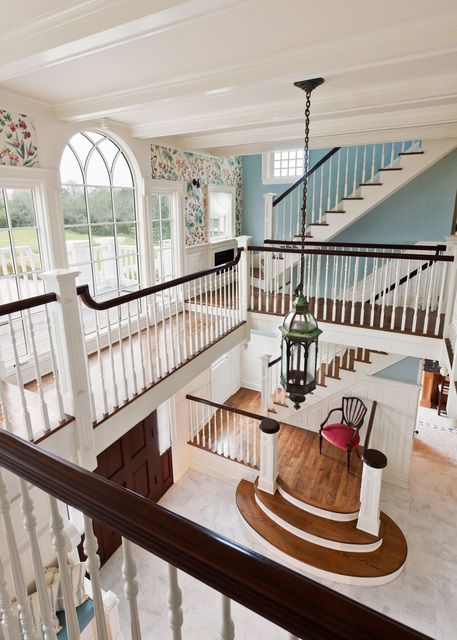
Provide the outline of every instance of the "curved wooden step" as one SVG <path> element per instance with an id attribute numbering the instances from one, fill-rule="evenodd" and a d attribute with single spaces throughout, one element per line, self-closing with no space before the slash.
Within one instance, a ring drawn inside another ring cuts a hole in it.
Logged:
<path id="1" fill-rule="evenodd" d="M 346 584 L 359 585 L 380 585 L 394 580 L 402 571 L 407 555 L 407 544 L 401 529 L 386 515 L 383 542 L 377 550 L 367 553 L 356 553 L 325 548 L 306 541 L 290 533 L 271 520 L 258 505 L 255 498 L 254 484 L 245 480 L 239 483 L 236 494 L 237 506 L 244 521 L 251 531 L 278 556 L 288 564 L 299 571 Z"/>
<path id="2" fill-rule="evenodd" d="M 310 513 L 292 505 L 278 491 L 274 496 L 259 489 L 256 481 L 254 487 L 256 502 L 263 512 L 277 524 L 291 533 L 314 544 L 334 549 L 364 553 L 376 550 L 382 543 L 383 534 L 386 526 L 386 516 L 382 513 L 379 535 L 375 536 L 360 530 L 356 528 L 357 520 L 345 521 L 330 520 Z"/>

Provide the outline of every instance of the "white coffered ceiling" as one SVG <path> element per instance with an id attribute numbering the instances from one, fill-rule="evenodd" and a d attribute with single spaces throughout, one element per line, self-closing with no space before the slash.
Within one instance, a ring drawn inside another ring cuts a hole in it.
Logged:
<path id="1" fill-rule="evenodd" d="M 356 0 L 146 0 L 26 0 L 12 5 L 2 24 L 0 39 L 0 94 L 22 96 L 54 112 L 59 119 L 79 122 L 102 117 L 129 126 L 132 135 L 186 148 L 216 153 L 249 152 L 286 145 L 292 146 L 302 139 L 303 94 L 292 85 L 293 81 L 320 75 L 327 81 L 313 96 L 313 145 L 318 146 L 363 140 L 457 135 L 457 9 L 454 0 L 383 0 L 382 4 Z"/>

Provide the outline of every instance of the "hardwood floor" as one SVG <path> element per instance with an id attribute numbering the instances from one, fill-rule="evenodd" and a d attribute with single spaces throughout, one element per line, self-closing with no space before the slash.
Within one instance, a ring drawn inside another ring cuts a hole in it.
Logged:
<path id="1" fill-rule="evenodd" d="M 130 344 L 128 337 L 113 343 L 111 354 L 108 345 L 100 350 L 100 359 L 97 352 L 91 354 L 88 359 L 90 377 L 96 417 L 95 427 L 122 407 L 133 401 L 156 384 L 201 353 L 240 325 L 235 323 L 232 330 L 224 318 L 198 312 L 190 320 L 188 311 L 157 325 L 157 337 L 152 326 L 149 341 L 146 329 L 134 333 Z M 57 396 L 55 382 L 51 373 L 42 377 L 43 389 L 51 420 L 51 431 L 64 426 L 73 420 L 70 415 L 63 422 L 59 423 L 57 411 Z M 25 388 L 28 408 L 33 418 L 32 425 L 36 438 L 42 439 L 44 428 L 36 381 L 31 381 Z M 7 408 L 12 417 L 14 432 L 26 438 L 18 387 L 12 383 L 6 393 Z M 4 421 L 0 410 L 0 428 Z M 218 322 L 219 330 L 215 329 Z M 150 365 L 152 360 L 152 372 Z"/>
<path id="2" fill-rule="evenodd" d="M 362 463 L 354 451 L 351 457 L 351 473 L 346 472 L 346 453 L 327 443 L 323 442 L 323 454 L 319 455 L 319 438 L 317 433 L 282 423 L 278 441 L 279 456 L 278 460 L 279 482 L 286 491 L 298 499 L 315 506 L 340 513 L 351 513 L 359 510 L 359 503 Z M 199 446 L 216 453 L 231 457 L 230 452 L 234 452 L 234 458 L 239 460 L 238 451 L 247 449 L 245 430 L 240 434 L 239 429 L 229 430 L 228 442 L 222 438 L 212 439 L 210 449 L 208 433 L 210 425 L 206 424 L 200 432 Z M 260 392 L 241 388 L 224 403 L 232 407 L 246 410 L 261 415 L 260 404 Z M 256 450 L 259 451 L 260 431 L 256 429 Z M 206 446 L 202 447 L 204 430 Z M 196 436 L 190 444 L 197 445 Z M 227 418 L 222 416 L 224 426 Z M 231 427 L 233 418 L 228 418 Z"/>

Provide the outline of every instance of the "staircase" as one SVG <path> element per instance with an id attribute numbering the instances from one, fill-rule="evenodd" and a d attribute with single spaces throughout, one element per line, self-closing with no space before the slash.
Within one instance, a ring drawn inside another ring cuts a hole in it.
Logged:
<path id="1" fill-rule="evenodd" d="M 245 523 L 253 535 L 286 564 L 301 572 L 345 584 L 368 586 L 382 585 L 394 580 L 402 571 L 407 555 L 407 543 L 402 532 L 392 519 L 382 512 L 379 533 L 375 536 L 357 529 L 358 506 L 353 513 L 345 513 L 323 509 L 299 499 L 289 493 L 280 478 L 279 487 L 274 495 L 261 491 L 255 483 L 243 479 L 238 486 L 236 496 L 238 509 Z"/>
<path id="2" fill-rule="evenodd" d="M 279 382 L 279 374 L 280 360 L 270 361 L 270 378 L 272 391 L 268 403 L 269 415 L 278 421 L 297 426 L 310 425 L 309 416 L 311 408 L 314 413 L 323 403 L 327 404 L 329 398 L 335 394 L 341 395 L 350 395 L 350 390 L 362 377 L 373 374 L 401 360 L 404 356 L 386 353 L 368 349 L 347 347 L 343 345 L 321 343 L 320 350 L 320 363 L 317 370 L 317 386 L 315 391 L 308 395 L 306 401 L 300 410 L 296 411 Z"/>
<path id="3" fill-rule="evenodd" d="M 322 164 L 315 170 L 311 169 L 308 175 L 308 198 L 307 219 L 309 223 L 306 234 L 315 240 L 324 242 L 333 238 L 368 212 L 446 155 L 457 146 L 457 140 L 439 140 L 411 141 L 344 147 L 337 150 Z M 303 187 L 303 177 L 281 195 L 277 197 L 266 198 L 265 221 L 265 239 L 292 240 L 299 236 L 300 215 Z"/>

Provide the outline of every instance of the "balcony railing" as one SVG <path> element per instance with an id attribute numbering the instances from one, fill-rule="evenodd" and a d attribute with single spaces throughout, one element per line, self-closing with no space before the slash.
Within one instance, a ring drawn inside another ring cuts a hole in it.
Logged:
<path id="1" fill-rule="evenodd" d="M 195 607 L 187 606 L 189 594 L 180 587 L 182 571 L 210 587 L 205 611 L 206 621 L 222 640 L 234 640 L 238 634 L 231 611 L 231 602 L 235 601 L 283 629 L 291 640 L 305 639 L 320 640 L 379 640 L 387 638 L 401 638 L 405 640 L 427 640 L 426 636 L 241 545 L 175 514 L 127 489 L 62 459 L 0 429 L 0 509 L 6 534 L 4 550 L 12 570 L 12 578 L 5 576 L 3 555 L 0 559 L 0 596 L 3 628 L 9 640 L 35 637 L 43 629 L 46 638 L 56 639 L 53 616 L 44 575 L 41 543 L 45 540 L 55 552 L 60 573 L 66 629 L 69 640 L 77 640 L 80 636 L 67 556 L 68 542 L 58 501 L 82 513 L 85 533 L 84 548 L 92 593 L 98 640 L 107 640 L 120 630 L 111 628 L 105 613 L 99 567 L 98 544 L 92 525 L 94 519 L 122 536 L 123 565 L 122 572 L 132 640 L 140 640 L 144 632 L 138 598 L 141 589 L 151 590 L 151 582 L 158 579 L 153 572 L 143 579 L 136 566 L 133 544 L 167 563 L 168 576 L 166 601 L 151 603 L 169 621 L 170 637 L 179 640 L 186 637 L 187 629 L 198 626 L 195 622 Z M 34 620 L 26 589 L 27 581 L 19 553 L 19 541 L 27 540 L 28 566 L 33 568 L 33 579 L 38 593 L 39 611 Z M 34 503 L 43 491 L 48 505 L 40 499 L 40 519 L 47 508 L 50 525 L 38 534 Z M 25 533 L 13 526 L 11 507 L 18 496 L 24 518 Z M 14 474 L 15 484 L 6 484 L 3 469 Z M 14 611 L 11 602 L 13 595 L 17 600 L 19 607 Z M 14 495 L 10 495 L 8 487 L 15 487 Z"/>

